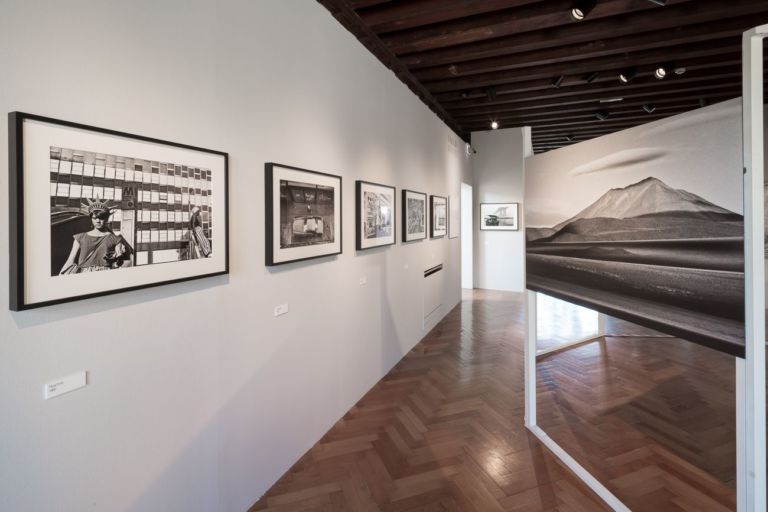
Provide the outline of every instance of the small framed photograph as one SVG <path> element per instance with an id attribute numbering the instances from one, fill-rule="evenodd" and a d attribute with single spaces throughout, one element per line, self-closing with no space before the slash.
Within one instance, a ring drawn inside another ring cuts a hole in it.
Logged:
<path id="1" fill-rule="evenodd" d="M 403 220 L 402 233 L 402 242 L 408 242 L 425 239 L 427 235 L 427 194 L 404 189 L 402 192 L 402 216 Z"/>
<path id="2" fill-rule="evenodd" d="M 274 163 L 265 163 L 266 231 L 266 265 L 271 266 L 333 255 L 342 254 L 342 231 L 341 192 L 342 180 L 340 176 Z"/>
<path id="3" fill-rule="evenodd" d="M 442 196 L 430 195 L 430 211 L 431 215 L 430 232 L 430 238 L 438 238 L 445 237 L 447 233 L 448 213 L 447 197 Z"/>
<path id="4" fill-rule="evenodd" d="M 356 249 L 360 250 L 396 244 L 395 225 L 396 189 L 394 187 L 358 180 L 356 184 Z"/>
<path id="5" fill-rule="evenodd" d="M 498 230 L 515 231 L 519 230 L 518 220 L 519 212 L 519 203 L 481 203 L 480 208 L 480 230 Z"/>
<path id="6" fill-rule="evenodd" d="M 15 311 L 228 273 L 228 157 L 227 153 L 13 111 L 9 116 L 10 182 L 10 308 Z"/>

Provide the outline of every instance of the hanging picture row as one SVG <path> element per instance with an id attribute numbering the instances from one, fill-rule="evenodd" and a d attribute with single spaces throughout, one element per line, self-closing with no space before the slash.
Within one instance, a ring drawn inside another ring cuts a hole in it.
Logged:
<path id="1" fill-rule="evenodd" d="M 222 152 L 13 111 L 9 114 L 10 258 L 10 309 L 16 311 L 176 282 L 228 273 L 228 218 L 227 189 L 228 155 Z"/>
<path id="2" fill-rule="evenodd" d="M 402 242 L 410 242 L 425 239 L 427 235 L 427 194 L 410 190 L 402 190 L 402 216 L 403 220 L 402 233 Z"/>
<path id="3" fill-rule="evenodd" d="M 342 254 L 342 217 L 341 204 L 342 178 L 336 175 L 268 162 L 265 166 L 266 242 L 266 264 L 270 266 L 334 255 Z"/>
<path id="4" fill-rule="evenodd" d="M 394 187 L 357 180 L 356 185 L 356 250 L 362 250 L 377 247 L 392 245 L 396 243 L 395 226 L 395 211 L 396 191 Z"/>
<path id="5" fill-rule="evenodd" d="M 438 238 L 445 237 L 447 233 L 447 224 L 448 206 L 446 197 L 442 196 L 430 195 L 430 213 L 431 217 L 430 228 L 430 238 Z"/>
<path id="6" fill-rule="evenodd" d="M 490 231 L 518 231 L 519 203 L 482 203 L 480 206 L 480 229 Z"/>

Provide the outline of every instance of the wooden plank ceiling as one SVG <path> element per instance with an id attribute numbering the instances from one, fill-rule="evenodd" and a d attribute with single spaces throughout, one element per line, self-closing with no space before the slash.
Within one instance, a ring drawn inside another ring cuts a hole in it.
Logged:
<path id="1" fill-rule="evenodd" d="M 535 152 L 546 151 L 680 113 L 741 95 L 741 32 L 768 21 L 768 0 L 599 0 L 581 22 L 571 17 L 571 9 L 583 0 L 318 0 L 464 140 L 469 141 L 471 132 L 491 129 L 491 121 L 497 121 L 500 128 L 531 126 Z M 624 70 L 635 76 L 625 85 L 617 78 Z M 667 69 L 666 77 L 658 80 L 654 75 L 660 65 Z"/>

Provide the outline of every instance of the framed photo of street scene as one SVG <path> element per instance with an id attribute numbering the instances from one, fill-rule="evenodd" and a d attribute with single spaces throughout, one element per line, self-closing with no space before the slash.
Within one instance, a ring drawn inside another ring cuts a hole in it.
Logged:
<path id="1" fill-rule="evenodd" d="M 270 266 L 334 255 L 342 253 L 342 216 L 341 206 L 342 180 L 340 176 L 274 163 L 265 163 L 266 243 L 266 265 Z"/>
<path id="2" fill-rule="evenodd" d="M 396 244 L 395 225 L 396 189 L 394 187 L 358 180 L 356 184 L 356 249 L 360 250 Z"/>
<path id="3" fill-rule="evenodd" d="M 481 203 L 480 208 L 480 229 L 488 231 L 519 231 L 519 226 L 518 222 L 519 214 L 519 203 Z"/>
<path id="4" fill-rule="evenodd" d="M 120 292 L 228 273 L 228 246 L 227 189 L 228 155 L 222 152 L 13 111 L 9 114 L 10 294 L 10 309 L 16 311 Z"/>
<path id="5" fill-rule="evenodd" d="M 402 242 L 408 242 L 420 240 L 427 238 L 427 194 L 404 189 L 402 192 L 402 224 Z"/>
<path id="6" fill-rule="evenodd" d="M 440 238 L 445 237 L 447 233 L 448 213 L 447 197 L 442 196 L 430 195 L 430 213 L 431 217 L 430 228 L 430 238 Z"/>

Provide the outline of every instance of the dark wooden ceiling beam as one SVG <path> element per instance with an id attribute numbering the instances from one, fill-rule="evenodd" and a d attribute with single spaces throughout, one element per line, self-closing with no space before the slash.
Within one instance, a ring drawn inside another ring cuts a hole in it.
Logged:
<path id="1" fill-rule="evenodd" d="M 469 141 L 469 136 L 433 96 L 431 92 L 419 81 L 413 76 L 407 68 L 382 42 L 370 28 L 365 25 L 356 13 L 348 0 L 317 0 L 320 4 L 327 8 L 336 19 L 355 36 L 386 66 L 422 100 L 430 109 L 465 141 Z"/>
<path id="2" fill-rule="evenodd" d="M 720 0 L 698 0 L 677 5 L 667 5 L 661 13 L 657 10 L 643 11 L 595 20 L 591 18 L 585 22 L 579 23 L 571 22 L 548 29 L 525 32 L 514 32 L 508 36 L 399 56 L 406 66 L 413 69 L 457 63 L 466 61 L 581 43 L 645 32 L 663 30 L 675 30 L 691 24 L 725 21 L 730 18 L 747 16 L 768 11 L 768 2 L 749 0 L 731 0 L 727 2 Z M 748 23 L 743 27 L 755 26 Z"/>
<path id="3" fill-rule="evenodd" d="M 540 78 L 552 78 L 563 75 L 580 75 L 592 72 L 616 71 L 626 67 L 649 67 L 645 72 L 651 72 L 656 65 L 670 61 L 679 62 L 686 67 L 688 60 L 700 58 L 711 58 L 716 62 L 718 56 L 737 53 L 741 50 L 740 37 L 661 49 L 657 49 L 621 55 L 596 58 L 580 61 L 532 66 L 521 69 L 508 70 L 424 83 L 428 90 L 435 93 L 481 87 L 487 87 Z"/>
<path id="4" fill-rule="evenodd" d="M 538 79 L 494 86 L 497 99 L 490 103 L 484 88 L 448 92 L 435 95 L 436 99 L 449 110 L 472 108 L 477 106 L 515 102 L 515 98 L 522 94 L 549 96 L 568 95 L 588 93 L 592 91 L 613 94 L 618 91 L 625 91 L 637 88 L 667 87 L 671 84 L 676 84 L 737 76 L 741 77 L 741 63 L 739 53 L 728 56 L 721 56 L 715 61 L 708 58 L 686 61 L 686 73 L 682 76 L 672 76 L 664 80 L 658 80 L 650 73 L 640 74 L 628 84 L 621 84 L 616 77 L 616 71 L 604 71 L 591 83 L 586 82 L 583 75 L 567 75 L 560 88 L 554 88 L 551 79 Z"/>
<path id="5" fill-rule="evenodd" d="M 717 23 L 696 25 L 691 27 L 680 27 L 676 30 L 651 32 L 606 40 L 599 40 L 568 46 L 562 46 L 529 52 L 521 53 L 423 69 L 413 71 L 414 77 L 424 82 L 498 71 L 528 67 L 532 65 L 539 65 L 580 60 L 654 49 L 704 42 L 715 39 L 725 42 L 740 39 L 746 21 L 742 17 Z M 753 16 L 756 25 L 768 22 L 768 6 L 766 12 Z"/>
<path id="6" fill-rule="evenodd" d="M 462 20 L 441 23 L 425 27 L 385 34 L 380 36 L 386 45 L 396 54 L 410 53 L 489 39 L 524 32 L 543 29 L 555 26 L 576 23 L 570 16 L 570 11 L 573 6 L 572 0 L 549 0 L 527 6 L 475 16 Z M 590 21 L 635 11 L 663 9 L 649 1 L 629 0 L 604 0 L 599 2 L 589 15 Z M 669 5 L 684 3 L 691 0 L 668 0 Z"/>
<path id="7" fill-rule="evenodd" d="M 411 0 L 407 2 L 380 5 L 367 9 L 359 9 L 358 13 L 363 21 L 376 33 L 380 34 L 448 21 L 510 8 L 514 8 L 538 2 L 543 0 Z"/>
<path id="8" fill-rule="evenodd" d="M 688 87 L 680 90 L 660 91 L 655 96 L 627 96 L 621 102 L 607 103 L 601 103 L 593 97 L 575 97 L 567 101 L 549 100 L 525 102 L 507 105 L 493 109 L 463 111 L 462 115 L 454 115 L 453 118 L 462 125 L 468 120 L 474 119 L 497 118 L 513 112 L 523 112 L 542 111 L 563 113 L 564 110 L 574 109 L 585 110 L 610 110 L 613 106 L 624 105 L 642 105 L 646 103 L 661 105 L 680 100 L 687 100 L 741 92 L 741 83 L 736 81 L 701 87 Z"/>
<path id="9" fill-rule="evenodd" d="M 444 107 L 455 117 L 465 112 L 485 112 L 492 113 L 507 105 L 523 102 L 541 101 L 564 102 L 574 98 L 582 98 L 586 101 L 598 102 L 606 99 L 619 97 L 624 98 L 641 97 L 645 96 L 652 98 L 674 91 L 696 90 L 725 83 L 741 83 L 741 72 L 731 72 L 733 73 L 714 74 L 705 78 L 695 78 L 685 79 L 677 76 L 673 80 L 663 82 L 655 79 L 645 83 L 634 85 L 614 85 L 613 83 L 595 84 L 591 86 L 577 86 L 564 89 L 554 89 L 538 90 L 516 94 L 508 94 L 493 102 L 479 102 L 468 105 L 460 102 L 444 103 Z"/>

